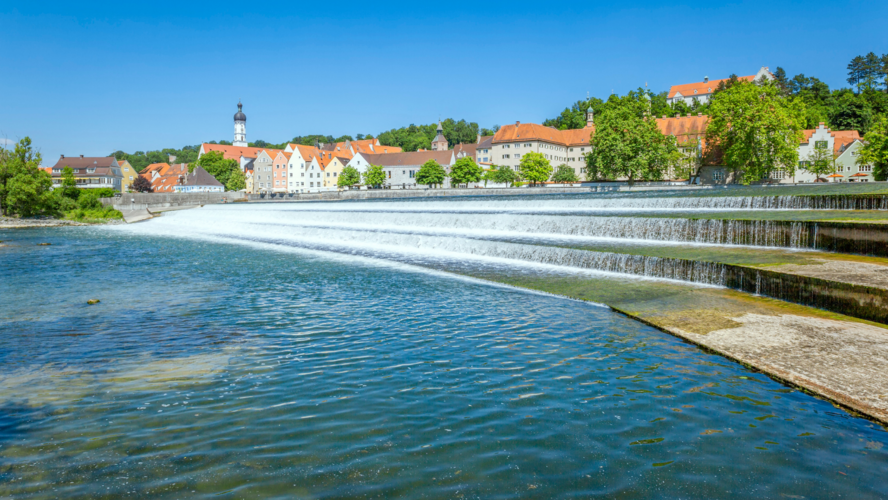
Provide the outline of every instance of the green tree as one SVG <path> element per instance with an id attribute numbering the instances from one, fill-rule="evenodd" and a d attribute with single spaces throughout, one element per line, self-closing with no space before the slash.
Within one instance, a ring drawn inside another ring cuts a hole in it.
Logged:
<path id="1" fill-rule="evenodd" d="M 872 110 L 869 104 L 863 97 L 863 95 L 855 95 L 849 91 L 846 91 L 833 101 L 832 105 L 829 110 L 829 121 L 831 128 L 838 130 L 858 130 L 862 136 L 867 132 L 873 121 L 873 115 Z"/>
<path id="2" fill-rule="evenodd" d="M 225 159 L 223 153 L 218 151 L 211 151 L 204 154 L 197 160 L 196 164 L 205 170 L 224 186 L 227 186 L 230 178 L 236 170 L 241 170 L 237 161 L 232 159 Z"/>
<path id="3" fill-rule="evenodd" d="M 46 172 L 40 169 L 41 155 L 33 151 L 30 138 L 26 137 L 18 142 L 12 152 L 6 152 L 0 165 L 0 207 L 3 215 L 17 214 L 25 217 L 54 210 L 55 201 L 51 192 L 52 186 L 51 176 Z"/>
<path id="4" fill-rule="evenodd" d="M 782 169 L 792 177 L 798 160 L 798 147 L 803 136 L 802 131 L 805 104 L 799 100 L 790 100 L 782 98 L 777 87 L 769 84 L 758 85 L 750 82 L 738 82 L 728 89 L 714 96 L 711 105 L 711 115 L 706 132 L 707 148 L 718 147 L 723 153 L 724 163 L 736 173 L 741 172 L 743 183 L 756 182 L 769 177 L 771 172 Z"/>
<path id="5" fill-rule="evenodd" d="M 815 175 L 818 179 L 822 176 L 829 175 L 836 172 L 837 168 L 834 157 L 828 146 L 820 144 L 815 146 L 807 157 L 804 169 L 809 172 Z"/>
<path id="6" fill-rule="evenodd" d="M 560 164 L 555 170 L 555 172 L 552 177 L 552 181 L 558 183 L 574 183 L 579 181 L 579 180 L 573 168 L 565 164 Z"/>
<path id="7" fill-rule="evenodd" d="M 227 181 L 225 184 L 225 189 L 228 191 L 240 191 L 246 189 L 246 180 L 245 175 L 240 168 L 236 168 L 230 173 Z"/>
<path id="8" fill-rule="evenodd" d="M 462 184 L 468 184 L 480 181 L 483 173 L 483 169 L 475 163 L 471 157 L 466 156 L 457 160 L 451 168 L 450 175 L 452 187 L 457 187 Z"/>
<path id="9" fill-rule="evenodd" d="M 523 155 L 519 164 L 519 171 L 522 178 L 527 180 L 534 184 L 544 182 L 548 180 L 552 173 L 552 166 L 542 153 L 530 152 Z"/>
<path id="10" fill-rule="evenodd" d="M 430 186 L 431 187 L 442 185 L 447 174 L 445 169 L 434 159 L 428 159 L 420 168 L 414 177 L 417 184 Z"/>
<path id="11" fill-rule="evenodd" d="M 508 166 L 502 165 L 493 167 L 492 181 L 497 183 L 504 184 L 508 187 L 514 186 L 512 185 L 520 179 L 518 173 Z"/>
<path id="12" fill-rule="evenodd" d="M 587 179 L 592 180 L 603 178 L 617 179 L 625 177 L 631 186 L 636 180 L 660 180 L 677 162 L 677 148 L 674 137 L 662 135 L 653 117 L 647 115 L 645 103 L 632 99 L 622 98 L 605 112 L 597 122 L 595 131 L 590 140 L 592 151 L 586 155 L 586 171 Z"/>
<path id="13" fill-rule="evenodd" d="M 76 201 L 79 197 L 80 191 L 77 186 L 75 177 L 73 173 L 73 169 L 69 166 L 65 166 L 62 171 L 61 179 L 60 194 L 68 198 Z"/>
<path id="14" fill-rule="evenodd" d="M 888 180 L 888 117 L 882 116 L 870 129 L 867 134 L 863 137 L 863 145 L 857 159 L 858 166 L 869 165 L 873 166 L 873 176 L 876 181 L 884 181 Z"/>
<path id="15" fill-rule="evenodd" d="M 355 167 L 349 166 L 344 167 L 337 180 L 337 185 L 341 188 L 348 187 L 360 184 L 361 180 L 361 176 L 359 171 Z"/>
<path id="16" fill-rule="evenodd" d="M 382 166 L 376 165 L 369 165 L 366 171 L 362 175 L 365 185 L 376 187 L 382 186 L 385 182 L 386 176 L 385 172 Z"/>
<path id="17" fill-rule="evenodd" d="M 847 67 L 848 73 L 848 77 L 846 81 L 851 85 L 857 87 L 857 91 L 859 94 L 862 79 L 864 75 L 865 59 L 861 56 L 857 56 L 851 60 Z"/>

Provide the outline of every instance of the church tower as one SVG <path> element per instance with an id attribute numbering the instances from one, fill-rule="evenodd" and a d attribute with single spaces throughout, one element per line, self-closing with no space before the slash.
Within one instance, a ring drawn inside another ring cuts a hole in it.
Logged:
<path id="1" fill-rule="evenodd" d="M 434 151 L 446 151 L 448 148 L 448 142 L 443 134 L 443 128 L 440 120 L 437 129 L 437 134 L 434 140 L 431 144 L 431 149 Z"/>
<path id="2" fill-rule="evenodd" d="M 245 147 L 247 146 L 245 129 L 246 117 L 242 110 L 242 105 L 239 100 L 238 107 L 238 111 L 234 116 L 234 139 L 233 144 L 234 146 Z"/>
<path id="3" fill-rule="evenodd" d="M 591 106 L 587 109 L 586 115 L 587 121 L 586 127 L 588 128 L 593 126 L 594 122 L 594 112 Z"/>

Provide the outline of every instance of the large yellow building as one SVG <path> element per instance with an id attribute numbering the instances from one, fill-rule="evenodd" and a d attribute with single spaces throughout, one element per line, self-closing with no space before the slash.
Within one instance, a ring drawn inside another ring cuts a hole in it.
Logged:
<path id="1" fill-rule="evenodd" d="M 123 178 L 121 184 L 121 192 L 125 193 L 130 191 L 131 186 L 139 174 L 131 164 L 126 160 L 118 160 L 118 164 L 120 167 Z"/>

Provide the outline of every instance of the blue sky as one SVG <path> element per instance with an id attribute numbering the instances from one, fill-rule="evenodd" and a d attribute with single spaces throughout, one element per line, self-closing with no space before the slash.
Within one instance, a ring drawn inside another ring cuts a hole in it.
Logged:
<path id="1" fill-rule="evenodd" d="M 286 141 L 296 135 L 376 133 L 412 123 L 430 123 L 441 117 L 465 118 L 487 127 L 516 121 L 541 122 L 588 93 L 603 98 L 648 84 L 654 91 L 667 90 L 670 85 L 756 72 L 762 65 L 817 77 L 834 87 L 845 86 L 845 65 L 857 54 L 888 52 L 884 23 L 888 16 L 887 2 L 648 2 L 437 2 L 409 3 L 195 2 L 27 2 L 0 0 L 0 137 L 15 141 L 29 135 L 51 165 L 61 155 L 104 155 L 116 150 L 150 150 L 232 138 L 237 99 L 244 101 L 248 140 Z"/>

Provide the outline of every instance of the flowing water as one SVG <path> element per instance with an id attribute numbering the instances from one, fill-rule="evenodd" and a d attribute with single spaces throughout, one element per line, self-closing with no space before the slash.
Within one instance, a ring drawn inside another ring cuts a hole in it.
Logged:
<path id="1" fill-rule="evenodd" d="M 485 269 L 500 272 L 585 276 L 615 287 L 647 278 L 622 274 L 631 263 L 594 265 L 577 250 L 532 244 L 535 237 L 597 237 L 595 232 L 572 231 L 524 214 L 470 217 L 472 202 L 454 202 L 454 214 L 376 209 L 375 204 L 216 206 L 167 214 L 158 219 L 129 226 L 0 232 L 0 344 L 0 498 L 397 498 L 739 498 L 884 498 L 888 436 L 881 427 L 597 305 L 538 294 L 442 272 Z M 682 274 L 672 279 L 708 282 Z"/>

